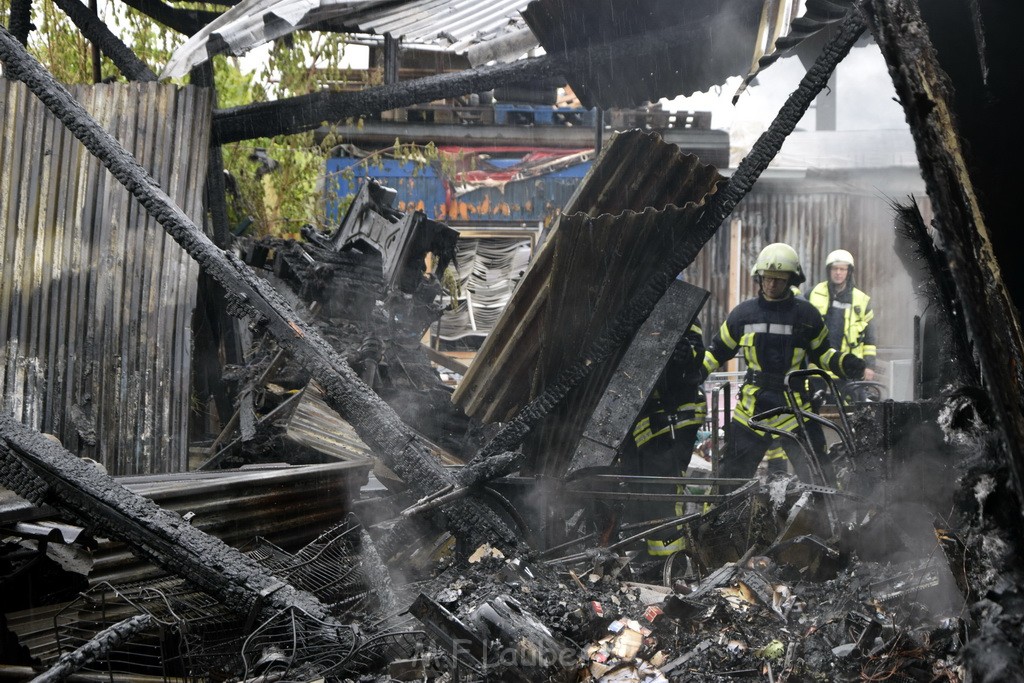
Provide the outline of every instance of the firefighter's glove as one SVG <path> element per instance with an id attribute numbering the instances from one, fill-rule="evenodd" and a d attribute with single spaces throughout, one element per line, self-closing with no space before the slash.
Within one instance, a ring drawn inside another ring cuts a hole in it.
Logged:
<path id="1" fill-rule="evenodd" d="M 862 379 L 865 370 L 867 366 L 864 360 L 852 354 L 847 354 L 842 361 L 842 367 L 843 373 L 848 380 L 858 380 Z"/>

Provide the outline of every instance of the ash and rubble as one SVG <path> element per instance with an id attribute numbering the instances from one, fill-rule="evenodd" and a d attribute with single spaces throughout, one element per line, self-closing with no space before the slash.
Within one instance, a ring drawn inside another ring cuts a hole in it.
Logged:
<path id="1" fill-rule="evenodd" d="M 658 562 L 641 553 L 644 523 L 600 530 L 591 508 L 572 495 L 547 497 L 560 502 L 565 522 L 556 546 L 534 545 L 529 492 L 498 505 L 523 538 L 513 547 L 499 537 L 473 548 L 446 532 L 443 517 L 407 513 L 420 500 L 393 478 L 384 494 L 353 493 L 356 514 L 303 548 L 290 552 L 255 538 L 244 552 L 280 580 L 307 591 L 328 608 L 319 618 L 290 606 L 254 622 L 176 578 L 84 588 L 50 565 L 45 580 L 78 588 L 53 592 L 66 620 L 55 631 L 85 642 L 127 614 L 154 619 L 181 644 L 162 664 L 115 650 L 101 659 L 103 666 L 200 679 L 215 675 L 230 680 L 465 680 L 722 681 L 745 677 L 767 680 L 966 680 L 966 657 L 1013 658 L 994 623 L 1011 619 L 990 597 L 1014 592 L 1013 540 L 1005 532 L 1015 506 L 984 391 L 962 388 L 939 398 L 908 403 L 870 402 L 848 408 L 852 433 L 832 446 L 837 486 L 810 486 L 786 475 L 755 480 L 713 505 L 693 505 L 680 521 L 688 549 Z M 477 451 L 488 429 L 455 410 L 418 341 L 438 314 L 436 277 L 416 270 L 412 291 L 389 289 L 379 276 L 382 259 L 374 249 L 329 250 L 326 235 L 298 242 L 267 240 L 246 246 L 246 260 L 314 324 L 367 383 L 409 415 L 434 415 L 434 438 L 455 455 Z M 290 459 L 294 465 L 330 459 L 313 449 L 296 449 L 286 441 L 289 396 L 307 389 L 311 377 L 298 365 L 280 361 L 274 340 L 258 337 L 248 367 L 238 369 L 239 396 L 260 396 L 251 406 L 254 431 L 213 464 L 217 467 Z M 7 635 L 18 664 L 39 666 L 43 659 L 20 643 L 17 624 Z M 4 563 L 8 574 L 18 573 L 17 543 L 6 540 Z M 345 637 L 322 633 L 344 623 Z M 994 642 L 979 648 L 974 633 Z M 548 484 L 568 492 L 569 482 Z"/>
<path id="2" fill-rule="evenodd" d="M 354 494 L 357 515 L 295 552 L 255 539 L 245 553 L 282 580 L 308 591 L 326 606 L 331 622 L 288 608 L 255 625 L 218 601 L 209 602 L 180 578 L 54 592 L 68 617 L 62 628 L 86 633 L 115 620 L 86 618 L 90 610 L 155 618 L 186 644 L 172 660 L 182 665 L 133 669 L 200 678 L 213 675 L 249 680 L 455 680 L 723 681 L 745 676 L 773 680 L 964 680 L 963 661 L 979 615 L 993 611 L 985 592 L 1015 590 L 1007 581 L 1012 540 L 990 530 L 1010 494 L 993 452 L 991 413 L 982 392 L 962 390 L 938 401 L 865 403 L 850 409 L 852 449 L 841 440 L 833 447 L 838 487 L 812 487 L 786 476 L 752 481 L 716 505 L 696 506 L 681 521 L 688 550 L 657 562 L 639 552 L 644 524 L 602 530 L 606 546 L 596 544 L 590 507 L 564 496 L 565 541 L 554 547 L 509 545 L 499 538 L 475 548 L 457 542 L 434 517 L 402 516 L 417 500 L 400 486 L 384 495 Z M 383 285 L 380 254 L 372 249 L 331 250 L 326 235 L 299 242 L 268 240 L 246 246 L 246 260 L 307 316 L 368 384 L 411 414 L 434 414 L 437 442 L 462 444 L 449 453 L 474 453 L 487 429 L 455 410 L 418 342 L 436 316 L 436 277 L 416 270 L 409 292 Z M 300 367 L 278 360 L 272 339 L 255 338 L 252 365 L 238 370 L 239 395 L 261 396 L 251 407 L 255 430 L 215 466 L 263 463 L 288 453 L 294 465 L 323 460 L 314 450 L 289 448 L 285 438 L 288 396 L 307 387 L 311 377 Z M 504 503 L 522 510 L 510 523 L 524 535 L 533 522 L 528 495 Z M 351 631 L 338 653 L 338 639 L 316 636 L 329 623 L 342 623 Z M 19 646 L 16 627 L 10 636 L 20 663 L 40 665 L 40 659 Z M 17 573 L 16 543 L 5 541 L 7 573 Z M 59 568 L 49 567 L 48 581 L 70 585 Z M 437 421 L 440 405 L 453 419 Z"/>
<path id="3" fill-rule="evenodd" d="M 997 399 L 1020 386 L 992 374 L 991 349 L 976 335 L 988 390 L 978 389 L 978 370 L 944 374 L 968 383 L 912 404 L 876 403 L 852 408 L 855 445 L 834 453 L 840 476 L 836 487 L 811 486 L 786 478 L 753 482 L 723 501 L 670 523 L 686 526 L 687 550 L 669 562 L 644 562 L 636 551 L 637 528 L 581 533 L 578 498 L 557 497 L 569 537 L 553 547 L 527 544 L 529 497 L 503 501 L 488 491 L 495 511 L 489 544 L 470 546 L 458 532 L 477 526 L 454 512 L 404 516 L 410 505 L 449 491 L 482 502 L 486 486 L 422 494 L 421 481 L 376 500 L 354 500 L 365 520 L 352 518 L 304 547 L 286 550 L 258 540 L 239 553 L 197 534 L 188 522 L 122 494 L 115 482 L 67 452 L 3 425 L 3 481 L 33 503 L 54 505 L 82 526 L 20 527 L 3 539 L 2 578 L 9 586 L 32 575 L 45 584 L 43 600 L 22 611 L 50 608 L 68 617 L 62 624 L 27 633 L 10 613 L 3 615 L 3 662 L 32 667 L 26 678 L 54 665 L 58 656 L 33 653 L 40 641 L 60 641 L 59 627 L 79 633 L 54 667 L 84 666 L 87 648 L 106 673 L 211 680 L 663 680 L 972 680 L 1014 680 L 1020 678 L 1020 502 L 1015 486 L 1012 402 Z M 424 326 L 434 319 L 437 284 L 417 267 L 408 281 L 402 266 L 418 261 L 415 248 L 408 261 L 308 233 L 304 242 L 258 244 L 246 259 L 297 311 L 302 309 L 356 372 L 414 426 L 430 427 L 416 416 L 451 410 L 418 345 Z M 223 456 L 235 465 L 281 455 L 276 424 L 288 392 L 311 384 L 302 364 L 274 366 L 280 351 L 264 337 L 250 364 L 238 372 L 240 447 Z M 102 535 L 116 535 L 178 577 L 80 590 L 89 568 L 68 559 Z M 457 414 L 436 436 L 453 453 L 474 454 L 484 428 Z M 122 649 L 105 635 L 122 624 L 160 623 L 158 638 L 139 638 Z M 980 298 L 1001 290 L 958 282 L 973 315 L 983 316 Z M 950 210 L 935 197 L 947 229 L 972 225 L 973 216 Z M 93 493 L 105 493 L 121 507 L 90 519 Z M 923 97 L 906 97 L 905 107 L 931 110 Z M 874 2 L 884 29 L 889 3 Z M 1000 284 L 997 270 L 982 272 L 983 282 Z M 969 364 L 962 343 L 951 363 Z M 263 258 L 273 249 L 275 268 L 265 273 Z M 137 645 L 158 644 L 147 661 Z M 402 217 L 380 212 L 392 226 Z M 944 322 L 962 331 L 964 319 Z M 907 44 L 921 33 L 906 31 Z"/>

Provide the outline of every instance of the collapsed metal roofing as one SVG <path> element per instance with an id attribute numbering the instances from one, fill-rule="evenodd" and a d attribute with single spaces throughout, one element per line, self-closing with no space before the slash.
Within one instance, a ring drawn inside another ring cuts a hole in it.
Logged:
<path id="1" fill-rule="evenodd" d="M 773 28 L 762 23 L 762 34 L 769 38 L 764 42 L 759 41 L 758 50 L 755 54 L 755 62 L 734 96 L 734 102 L 750 84 L 757 74 L 782 57 L 793 54 L 797 48 L 807 45 L 813 38 L 822 36 L 824 32 L 842 19 L 855 5 L 855 0 L 804 0 L 805 10 L 803 16 L 790 20 L 798 10 L 801 3 L 797 0 L 780 0 L 778 13 Z"/>
<path id="2" fill-rule="evenodd" d="M 523 30 L 525 24 L 518 13 L 527 5 L 527 0 L 493 0 L 483 3 L 473 0 L 325 0 L 321 2 L 306 0 L 243 0 L 194 35 L 174 52 L 161 74 L 161 78 L 179 77 L 214 54 L 225 52 L 238 55 L 298 30 L 326 26 L 339 31 L 389 35 L 406 43 L 461 53 L 473 45 Z"/>
<path id="3" fill-rule="evenodd" d="M 452 399 L 468 413 L 486 421 L 504 421 L 538 395 L 621 308 L 671 250 L 674 243 L 686 239 L 691 226 L 703 211 L 704 203 L 722 178 L 715 168 L 665 142 L 656 134 L 634 130 L 615 136 L 572 199 L 473 362 Z M 553 473 L 564 469 L 580 431 L 613 373 L 616 363 L 609 363 L 562 404 L 566 412 L 537 427 L 533 444 L 526 444 L 528 467 Z"/>

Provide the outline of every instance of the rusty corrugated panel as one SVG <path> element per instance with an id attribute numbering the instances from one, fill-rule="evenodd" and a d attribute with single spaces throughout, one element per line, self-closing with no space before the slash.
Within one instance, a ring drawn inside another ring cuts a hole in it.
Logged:
<path id="1" fill-rule="evenodd" d="M 455 393 L 454 400 L 469 413 L 488 421 L 505 421 L 552 383 L 559 372 L 569 366 L 663 261 L 676 240 L 682 239 L 721 177 L 714 168 L 664 142 L 657 134 L 632 131 L 615 135 L 570 202 L 500 318 Z M 612 361 L 562 403 L 559 414 L 551 416 L 535 430 L 528 452 L 529 468 L 555 473 L 567 462 L 583 425 L 616 365 Z"/>
<path id="2" fill-rule="evenodd" d="M 750 67 L 761 22 L 764 0 L 592 0 L 583 8 L 578 0 L 534 0 L 522 13 L 529 26 L 549 54 L 608 43 L 626 37 L 647 35 L 663 29 L 678 27 L 678 40 L 641 59 L 630 59 L 627 54 L 613 64 L 586 72 L 565 74 L 584 107 L 626 107 L 706 90 L 725 81 L 728 77 L 746 74 Z"/>
<path id="3" fill-rule="evenodd" d="M 57 435 L 70 451 L 101 461 L 114 474 L 173 472 L 186 469 L 191 375 L 191 322 L 196 294 L 198 266 L 21 83 L 0 79 L 0 247 L 4 256 L 0 273 L 0 395 L 5 409 L 32 428 Z M 147 83 L 74 87 L 73 94 L 140 162 L 188 215 L 201 225 L 212 100 L 208 90 Z"/>

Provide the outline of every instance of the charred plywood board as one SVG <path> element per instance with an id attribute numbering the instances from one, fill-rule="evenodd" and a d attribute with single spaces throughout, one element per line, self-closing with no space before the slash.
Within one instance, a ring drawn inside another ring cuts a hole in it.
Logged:
<path id="1" fill-rule="evenodd" d="M 670 287 L 635 337 L 621 360 L 598 405 L 590 417 L 568 467 L 567 474 L 590 468 L 611 466 L 636 417 L 643 406 L 678 342 L 690 327 L 709 295 L 707 291 L 677 280 Z"/>

